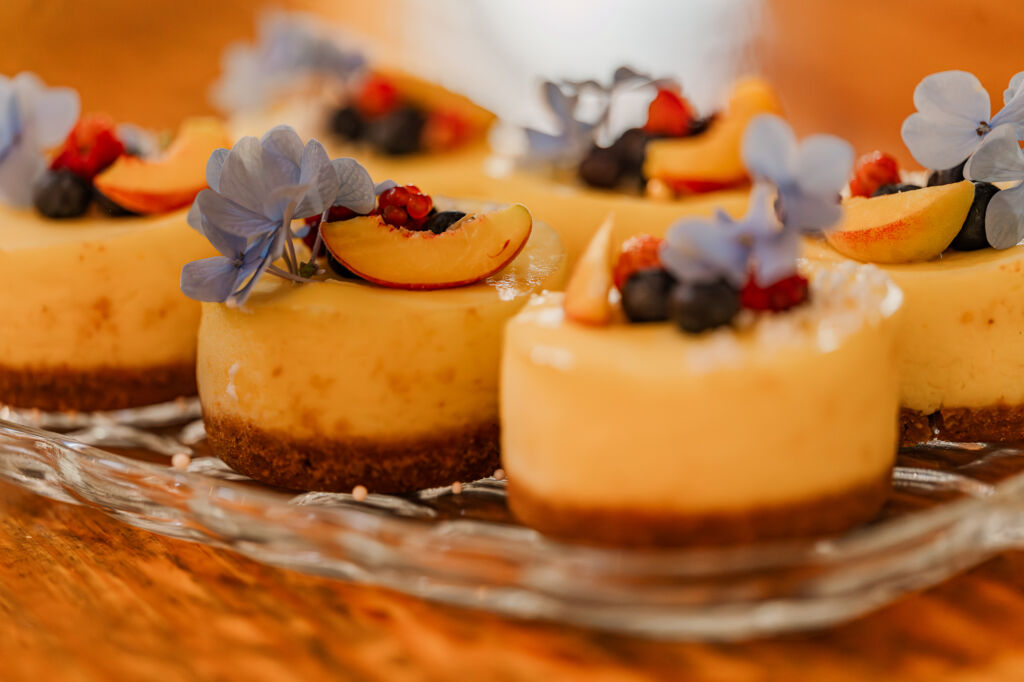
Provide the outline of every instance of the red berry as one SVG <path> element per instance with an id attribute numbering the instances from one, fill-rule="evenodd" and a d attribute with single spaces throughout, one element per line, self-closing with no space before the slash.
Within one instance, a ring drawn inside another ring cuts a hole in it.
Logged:
<path id="1" fill-rule="evenodd" d="M 806 301 L 808 293 L 808 283 L 807 279 L 798 274 L 793 274 L 767 286 L 761 286 L 755 281 L 755 277 L 751 275 L 741 291 L 740 296 L 740 302 L 743 308 L 759 311 L 784 311 Z"/>
<path id="2" fill-rule="evenodd" d="M 423 146 L 427 149 L 433 151 L 440 151 L 452 149 L 460 144 L 469 136 L 470 128 L 469 124 L 459 112 L 447 110 L 439 110 L 429 114 L 425 122 L 421 135 Z"/>
<path id="3" fill-rule="evenodd" d="M 388 205 L 382 209 L 381 214 L 384 222 L 396 227 L 402 227 L 407 224 L 409 217 L 404 209 L 393 205 Z"/>
<path id="4" fill-rule="evenodd" d="M 379 198 L 379 204 L 381 208 L 388 206 L 404 207 L 408 202 L 410 195 L 407 189 L 403 187 L 394 187 L 382 193 Z"/>
<path id="5" fill-rule="evenodd" d="M 689 103 L 678 93 L 668 89 L 659 89 L 654 99 L 650 104 L 648 110 L 648 119 L 643 129 L 649 133 L 674 137 L 686 136 L 689 132 L 691 123 L 695 117 Z"/>
<path id="6" fill-rule="evenodd" d="M 397 88 L 389 79 L 373 73 L 364 83 L 356 98 L 356 106 L 365 117 L 374 117 L 381 116 L 395 109 L 399 103 L 399 96 Z"/>
<path id="7" fill-rule="evenodd" d="M 887 184 L 898 184 L 900 180 L 898 163 L 895 158 L 880 151 L 875 151 L 859 158 L 855 165 L 854 176 L 850 182 L 850 191 L 852 196 L 870 197 L 881 186 Z"/>
<path id="8" fill-rule="evenodd" d="M 429 213 L 433 206 L 431 196 L 420 194 L 415 194 L 410 197 L 406 207 L 409 217 L 415 220 L 420 220 L 426 217 Z"/>
<path id="9" fill-rule="evenodd" d="M 91 181 L 96 175 L 114 162 L 125 151 L 125 147 L 116 135 L 114 123 L 110 117 L 102 114 L 90 114 L 79 119 L 51 164 L 51 169 L 66 169 L 83 178 Z"/>
<path id="10" fill-rule="evenodd" d="M 627 279 L 637 271 L 661 267 L 659 251 L 663 239 L 650 235 L 639 235 L 630 238 L 623 244 L 621 252 L 613 270 L 613 279 L 616 286 L 621 290 Z"/>

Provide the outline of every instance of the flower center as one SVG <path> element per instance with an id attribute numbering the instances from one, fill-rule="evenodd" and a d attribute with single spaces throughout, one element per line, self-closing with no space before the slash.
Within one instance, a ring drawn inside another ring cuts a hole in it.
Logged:
<path id="1" fill-rule="evenodd" d="M 992 129 L 987 121 L 981 121 L 976 129 L 976 133 L 979 137 L 983 137 Z"/>

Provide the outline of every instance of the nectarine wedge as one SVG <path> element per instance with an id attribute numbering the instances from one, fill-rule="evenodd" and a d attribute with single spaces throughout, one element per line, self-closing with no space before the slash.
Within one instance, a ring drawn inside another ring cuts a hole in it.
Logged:
<path id="1" fill-rule="evenodd" d="M 614 311 L 608 298 L 613 284 L 612 261 L 612 237 L 614 229 L 614 218 L 610 214 L 594 235 L 576 266 L 568 283 L 563 304 L 563 309 L 567 318 L 580 323 L 598 326 L 609 324 Z"/>
<path id="2" fill-rule="evenodd" d="M 183 122 L 175 139 L 159 158 L 145 159 L 124 155 L 94 179 L 96 189 L 122 207 L 134 212 L 144 214 L 162 213 L 189 206 L 199 192 L 207 186 L 205 178 L 206 165 L 211 153 L 218 148 L 231 146 L 231 141 L 223 124 L 215 118 L 191 118 Z"/>
<path id="3" fill-rule="evenodd" d="M 859 261 L 884 264 L 909 263 L 929 260 L 936 257 L 948 248 L 961 228 L 974 199 L 974 185 L 966 180 L 961 182 L 870 198 L 855 197 L 844 200 L 844 218 L 836 229 L 826 232 L 826 240 L 839 253 Z"/>
<path id="4" fill-rule="evenodd" d="M 695 136 L 652 140 L 647 147 L 644 171 L 646 177 L 663 181 L 679 192 L 688 193 L 717 190 L 747 182 L 748 177 L 741 155 L 742 138 L 747 125 L 755 116 L 767 113 L 781 113 L 781 106 L 775 91 L 766 83 L 757 79 L 746 79 L 738 82 L 735 86 L 726 109 L 704 133 Z"/>
<path id="5" fill-rule="evenodd" d="M 347 220 L 322 224 L 321 229 L 323 243 L 333 256 L 355 274 L 369 281 L 388 287 L 406 289 L 443 289 L 472 284 L 496 273 L 510 263 L 524 247 L 532 231 L 532 216 L 523 204 L 516 204 L 496 211 L 468 214 L 439 235 L 429 231 L 413 231 L 388 225 L 378 216 L 361 216 Z"/>

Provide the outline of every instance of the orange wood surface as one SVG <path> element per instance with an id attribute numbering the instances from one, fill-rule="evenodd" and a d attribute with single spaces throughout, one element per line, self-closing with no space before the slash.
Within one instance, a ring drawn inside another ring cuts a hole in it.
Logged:
<path id="1" fill-rule="evenodd" d="M 658 643 L 548 624 L 516 621 L 478 612 L 432 604 L 381 589 L 363 587 L 263 566 L 234 554 L 134 530 L 96 512 L 43 499 L 0 482 L 0 681 L 221 680 L 288 682 L 295 680 L 467 681 L 536 682 L 561 679 L 612 682 L 655 680 L 822 682 L 989 682 L 1024 679 L 1024 553 L 1006 554 L 929 592 L 904 598 L 891 607 L 847 625 L 817 633 L 732 644 Z"/>

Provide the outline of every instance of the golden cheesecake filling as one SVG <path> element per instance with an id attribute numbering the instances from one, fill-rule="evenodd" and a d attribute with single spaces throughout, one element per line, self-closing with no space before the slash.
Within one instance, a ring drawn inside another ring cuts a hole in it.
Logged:
<path id="1" fill-rule="evenodd" d="M 1024 405 L 1024 254 L 1024 245 L 1001 251 L 990 249 L 967 252 L 947 251 L 939 259 L 919 263 L 880 266 L 904 292 L 905 309 L 898 347 L 901 382 L 901 405 L 908 410 L 927 415 L 943 410 L 976 410 L 992 407 L 1004 410 L 1008 407 Z M 808 258 L 829 262 L 843 260 L 842 256 L 822 242 L 808 240 L 803 251 Z"/>
<path id="2" fill-rule="evenodd" d="M 427 291 L 389 289 L 358 281 L 334 279 L 300 287 L 273 277 L 261 281 L 243 309 L 204 303 L 199 338 L 198 383 L 206 421 L 259 429 L 274 441 L 294 443 L 344 443 L 336 452 L 338 457 L 363 457 L 377 451 L 384 457 L 418 457 L 426 467 L 432 448 L 463 433 L 481 442 L 486 431 L 496 454 L 498 370 L 503 327 L 533 293 L 561 285 L 564 274 L 565 256 L 557 233 L 537 221 L 523 251 L 507 268 L 479 283 L 464 287 Z M 350 480 L 340 473 L 329 482 L 307 480 L 306 484 L 342 488 L 374 481 Z"/>
<path id="3" fill-rule="evenodd" d="M 185 223 L 186 211 L 152 217 L 48 220 L 28 211 L 0 207 L 0 292 L 0 318 L 0 402 L 47 409 L 110 409 L 163 400 L 194 391 L 195 338 L 200 314 L 199 304 L 184 297 L 178 287 L 183 263 L 215 254 L 206 240 Z"/>
<path id="4" fill-rule="evenodd" d="M 608 510 L 631 512 L 637 520 L 742 514 L 752 509 L 770 510 L 844 495 L 855 490 L 876 490 L 887 479 L 895 455 L 898 397 L 895 345 L 901 294 L 878 269 L 844 265 L 815 272 L 808 304 L 780 314 L 747 315 L 732 328 L 689 337 L 668 323 L 588 327 L 565 320 L 561 295 L 547 295 L 526 308 L 508 324 L 502 370 L 502 460 L 511 480 L 511 507 L 517 508 L 516 490 L 528 501 L 543 500 L 545 510 L 590 510 L 598 520 Z M 877 495 L 855 515 L 861 520 L 876 511 L 882 497 Z M 533 517 L 529 523 L 545 530 L 543 518 Z"/>

